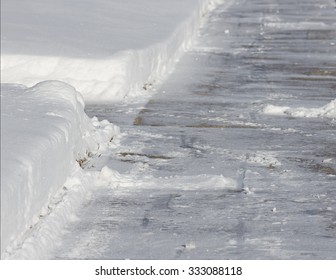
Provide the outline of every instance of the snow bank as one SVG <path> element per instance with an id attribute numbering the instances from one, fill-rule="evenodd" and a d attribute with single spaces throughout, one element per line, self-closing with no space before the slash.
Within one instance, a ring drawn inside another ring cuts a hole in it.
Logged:
<path id="1" fill-rule="evenodd" d="M 202 22 L 202 18 L 207 12 L 215 7 L 222 0 L 173 0 L 169 1 L 147 0 L 142 1 L 124 0 L 121 4 L 118 0 L 104 1 L 78 1 L 52 0 L 43 5 L 37 0 L 30 1 L 16 0 L 5 0 L 2 6 L 4 15 L 2 33 L 2 81 L 9 83 L 20 83 L 30 86 L 42 80 L 60 80 L 72 85 L 83 95 L 86 102 L 99 102 L 120 100 L 127 96 L 137 95 L 143 89 L 159 81 L 170 72 L 184 49 L 188 47 Z"/>
<path id="2" fill-rule="evenodd" d="M 2 137 L 1 152 L 1 255 L 10 252 L 23 237 L 25 232 L 39 220 L 42 211 L 63 185 L 73 169 L 79 164 L 75 161 L 82 162 L 91 153 L 95 152 L 119 133 L 119 129 L 106 121 L 98 122 L 96 118 L 90 120 L 84 112 L 84 103 L 81 95 L 71 86 L 59 81 L 44 81 L 30 88 L 16 84 L 5 84 L 1 86 L 1 133 Z"/>
<path id="3" fill-rule="evenodd" d="M 97 186 L 96 182 L 100 172 L 95 171 L 91 172 L 81 168 L 77 165 L 74 165 L 68 178 L 63 187 L 59 189 L 49 202 L 41 210 L 38 218 L 36 218 L 32 227 L 31 226 L 22 239 L 15 242 L 15 246 L 8 248 L 6 252 L 2 255 L 2 258 L 7 259 L 49 259 L 53 256 L 50 255 L 53 250 L 60 240 L 60 234 L 69 222 L 77 220 L 77 216 L 75 214 L 78 209 L 90 196 L 92 192 Z"/>
<path id="4" fill-rule="evenodd" d="M 299 117 L 314 118 L 321 117 L 332 118 L 336 118 L 336 99 L 334 100 L 324 106 L 317 108 L 307 108 L 303 107 L 295 108 L 291 108 L 287 106 L 283 106 L 267 105 L 263 110 L 264 114 L 275 115 L 287 115 L 293 117 Z"/>
<path id="5" fill-rule="evenodd" d="M 141 1 L 127 0 L 94 1 L 90 0 L 54 0 L 44 1 L 4 0 L 1 4 L 2 27 L 1 32 L 1 66 L 2 82 L 7 83 L 2 86 L 1 100 L 2 104 L 1 187 L 1 246 L 1 256 L 7 258 L 14 255 L 20 258 L 41 256 L 35 242 L 29 240 L 36 238 L 41 242 L 41 251 L 49 244 L 62 220 L 69 218 L 70 209 L 76 205 L 76 198 L 86 195 L 85 188 L 93 184 L 92 174 L 82 174 L 77 165 L 91 154 L 103 148 L 103 143 L 107 143 L 120 132 L 118 128 L 107 122 L 100 122 L 96 119 L 89 119 L 84 112 L 84 102 L 100 102 L 120 100 L 128 96 L 136 96 L 143 90 L 160 81 L 171 71 L 184 50 L 189 47 L 207 12 L 213 9 L 222 0 L 145 0 Z M 58 198 L 63 200 L 66 195 L 68 207 L 63 206 L 57 212 Z M 41 220 L 49 218 L 53 216 L 50 226 L 45 227 Z M 223 178 L 216 178 L 218 185 L 222 186 Z"/>

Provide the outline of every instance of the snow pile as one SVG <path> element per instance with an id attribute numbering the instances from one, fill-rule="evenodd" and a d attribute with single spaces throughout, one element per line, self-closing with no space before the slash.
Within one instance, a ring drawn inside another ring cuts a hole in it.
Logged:
<path id="1" fill-rule="evenodd" d="M 118 0 L 104 1 L 93 1 L 89 0 L 79 1 L 52 0 L 43 6 L 39 1 L 5 0 L 2 6 L 3 11 L 2 46 L 2 81 L 8 83 L 19 83 L 31 86 L 42 80 L 60 80 L 72 85 L 82 94 L 87 102 L 97 102 L 121 100 L 126 96 L 136 96 L 142 89 L 146 89 L 163 78 L 171 71 L 184 49 L 189 47 L 200 25 L 205 14 L 222 0 L 173 0 L 169 1 L 147 0 L 142 1 L 124 0 L 122 4 Z"/>
<path id="2" fill-rule="evenodd" d="M 86 159 L 109 144 L 119 133 L 119 129 L 106 121 L 99 122 L 97 118 L 89 119 L 84 112 L 84 102 L 100 102 L 121 100 L 128 96 L 135 97 L 142 91 L 161 81 L 170 72 L 185 49 L 189 48 L 207 13 L 223 0 L 145 0 L 141 1 L 127 0 L 94 1 L 90 0 L 54 0 L 44 1 L 4 0 L 1 4 L 2 27 L 1 32 L 1 71 L 3 83 L 1 97 L 2 106 L 1 185 L 1 239 L 1 256 L 5 258 L 28 258 L 41 257 L 46 246 L 53 242 L 63 222 L 70 218 L 71 211 L 87 193 L 87 187 L 97 185 L 97 174 L 82 171 L 78 166 L 84 164 Z M 221 187 L 231 183 L 216 177 L 212 183 Z M 51 218 L 51 223 L 40 222 Z"/>
<path id="3" fill-rule="evenodd" d="M 297 117 L 316 118 L 320 117 L 333 118 L 331 119 L 336 118 L 336 99 L 334 100 L 324 106 L 317 108 L 308 108 L 302 107 L 296 108 L 292 108 L 285 106 L 283 106 L 267 105 L 263 110 L 264 113 L 270 115 L 287 115 L 293 117 Z"/>
<path id="4" fill-rule="evenodd" d="M 90 120 L 84 112 L 84 103 L 80 94 L 72 87 L 62 82 L 56 81 L 44 81 L 30 88 L 21 85 L 5 84 L 1 86 L 1 116 L 2 120 L 1 131 L 2 138 L 1 151 L 1 254 L 10 252 L 12 247 L 15 247 L 26 231 L 37 223 L 43 213 L 42 209 L 46 206 L 63 185 L 72 170 L 85 160 L 90 154 L 96 152 L 103 147 L 102 143 L 107 143 L 119 134 L 119 128 L 107 122 L 99 122 L 95 119 Z"/>

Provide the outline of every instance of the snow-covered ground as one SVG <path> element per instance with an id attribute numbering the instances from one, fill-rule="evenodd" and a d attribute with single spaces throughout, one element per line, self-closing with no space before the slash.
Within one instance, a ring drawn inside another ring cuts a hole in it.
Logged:
<path id="1" fill-rule="evenodd" d="M 335 52 L 334 2 L 330 0 L 302 0 L 295 2 L 288 0 L 171 0 L 118 1 L 62 0 L 3 0 L 1 4 L 2 35 L 1 147 L 1 257 L 8 259 L 79 258 L 333 258 L 335 250 L 335 167 Z M 207 13 L 223 2 L 202 30 L 199 42 L 194 44 L 195 36 L 207 18 Z M 179 60 L 177 70 L 167 79 Z"/>
<path id="2" fill-rule="evenodd" d="M 206 15 L 221 0 L 182 0 L 162 1 L 152 0 L 98 1 L 84 0 L 59 1 L 55 0 L 45 1 L 3 0 L 1 6 L 1 104 L 1 258 L 41 258 L 45 250 L 53 243 L 65 221 L 71 219 L 72 210 L 88 192 L 88 188 L 100 180 L 99 174 L 86 174 L 81 168 L 87 159 L 116 144 L 118 140 L 119 128 L 106 121 L 88 118 L 84 112 L 84 102 L 100 103 L 134 97 L 142 94 L 169 74 L 182 54 L 191 44 Z M 17 249 L 22 253 L 15 256 Z"/>

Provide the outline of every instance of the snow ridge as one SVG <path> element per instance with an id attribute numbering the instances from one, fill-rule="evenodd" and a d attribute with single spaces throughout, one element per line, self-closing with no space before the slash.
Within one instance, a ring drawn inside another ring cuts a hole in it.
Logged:
<path id="1" fill-rule="evenodd" d="M 164 77 L 172 71 L 175 64 L 185 49 L 189 48 L 206 14 L 223 1 L 221 0 L 198 0 L 197 3 L 192 5 L 193 9 L 188 18 L 177 26 L 176 30 L 164 40 L 140 49 L 128 49 L 118 51 L 112 55 L 102 58 L 78 58 L 52 55 L 44 56 L 25 54 L 17 54 L 3 53 L 1 66 L 3 75 L 2 80 L 7 83 L 20 83 L 31 86 L 42 80 L 59 80 L 72 85 L 83 95 L 86 102 L 94 102 L 119 101 L 123 99 L 127 96 L 133 97 L 139 95 L 143 89 L 152 84 L 160 82 Z"/>

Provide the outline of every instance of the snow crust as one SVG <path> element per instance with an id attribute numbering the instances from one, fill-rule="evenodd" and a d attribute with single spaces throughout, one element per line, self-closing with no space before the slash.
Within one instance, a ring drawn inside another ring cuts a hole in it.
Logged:
<path id="1" fill-rule="evenodd" d="M 191 44 L 207 12 L 213 9 L 222 0 L 174 0 L 168 1 L 146 0 L 142 1 L 126 0 L 122 1 L 58 0 L 41 1 L 5 0 L 1 3 L 2 28 L 1 33 L 1 70 L 2 76 L 1 95 L 1 138 L 1 257 L 7 259 L 16 258 L 45 258 L 45 249 L 55 243 L 59 232 L 66 221 L 73 218 L 73 211 L 88 194 L 90 188 L 97 186 L 106 172 L 86 172 L 79 167 L 89 157 L 102 152 L 106 147 L 116 144 L 120 132 L 118 127 L 106 121 L 100 121 L 96 118 L 89 119 L 84 112 L 84 102 L 109 102 L 137 96 L 144 90 L 161 81 L 172 71 L 177 60 Z M 224 178 L 211 178 L 220 188 L 229 184 Z M 109 180 L 117 178 L 110 173 Z"/>
<path id="2" fill-rule="evenodd" d="M 105 1 L 76 1 L 62 1 L 52 0 L 47 3 L 40 1 L 4 0 L 3 7 L 2 58 L 1 69 L 3 73 L 2 80 L 7 83 L 19 83 L 31 86 L 42 80 L 59 80 L 70 84 L 82 93 L 86 102 L 101 102 L 121 100 L 127 96 L 137 96 L 141 90 L 163 79 L 172 69 L 184 50 L 189 47 L 206 13 L 222 0 L 179 0 L 166 1 L 148 0 L 142 1 L 126 0 L 121 3 L 117 0 Z"/>

